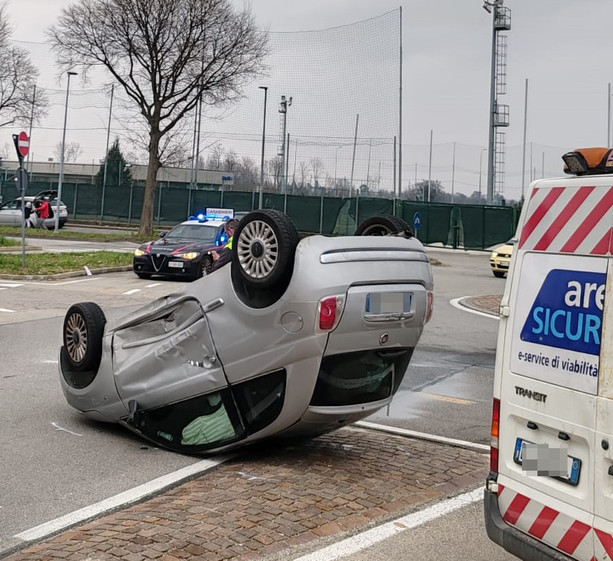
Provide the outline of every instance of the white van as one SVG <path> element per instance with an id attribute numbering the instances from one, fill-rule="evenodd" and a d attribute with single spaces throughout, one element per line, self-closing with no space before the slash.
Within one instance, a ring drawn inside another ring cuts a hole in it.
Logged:
<path id="1" fill-rule="evenodd" d="M 532 182 L 520 217 L 515 248 L 500 308 L 500 322 L 495 370 L 490 469 L 484 497 L 486 527 L 489 538 L 523 560 L 613 560 L 613 302 L 606 295 L 613 293 L 613 150 L 604 148 L 577 149 L 564 155 L 565 172 L 574 176 Z"/>

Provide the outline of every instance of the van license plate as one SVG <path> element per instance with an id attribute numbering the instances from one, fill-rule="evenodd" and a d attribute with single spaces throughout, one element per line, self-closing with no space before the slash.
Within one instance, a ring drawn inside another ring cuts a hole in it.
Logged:
<path id="1" fill-rule="evenodd" d="M 581 459 L 570 456 L 567 456 L 567 476 L 550 476 L 559 480 L 574 486 L 578 485 L 582 461 Z M 534 445 L 534 443 L 518 438 L 516 440 L 513 459 L 516 464 L 522 465 L 523 444 Z M 544 472 L 542 475 L 546 475 Z M 540 473 L 536 475 L 541 475 Z"/>

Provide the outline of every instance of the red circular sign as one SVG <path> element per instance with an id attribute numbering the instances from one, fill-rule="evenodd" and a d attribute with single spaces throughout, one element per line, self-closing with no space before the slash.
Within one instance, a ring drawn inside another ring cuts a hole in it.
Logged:
<path id="1" fill-rule="evenodd" d="M 23 157 L 27 156 L 29 149 L 29 138 L 26 132 L 22 131 L 18 134 L 17 147 L 19 154 Z"/>

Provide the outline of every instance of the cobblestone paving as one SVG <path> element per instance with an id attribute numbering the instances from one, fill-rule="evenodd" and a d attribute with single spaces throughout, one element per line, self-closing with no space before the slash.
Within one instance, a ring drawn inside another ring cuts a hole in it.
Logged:
<path id="1" fill-rule="evenodd" d="M 411 512 L 432 501 L 437 501 L 483 484 L 487 470 L 487 455 L 470 450 L 353 427 L 348 427 L 315 439 L 286 444 L 259 446 L 199 477 L 140 503 L 73 528 L 5 557 L 6 561 L 149 561 L 177 561 L 187 559 L 207 561 L 248 561 L 281 555 L 283 559 L 289 559 L 338 539 Z"/>

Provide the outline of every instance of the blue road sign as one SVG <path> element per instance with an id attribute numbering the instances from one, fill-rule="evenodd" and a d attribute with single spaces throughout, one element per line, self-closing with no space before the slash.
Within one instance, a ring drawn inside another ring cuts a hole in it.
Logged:
<path id="1" fill-rule="evenodd" d="M 416 231 L 420 228 L 421 224 L 421 216 L 419 212 L 415 212 L 413 216 L 413 222 L 415 231 Z"/>

